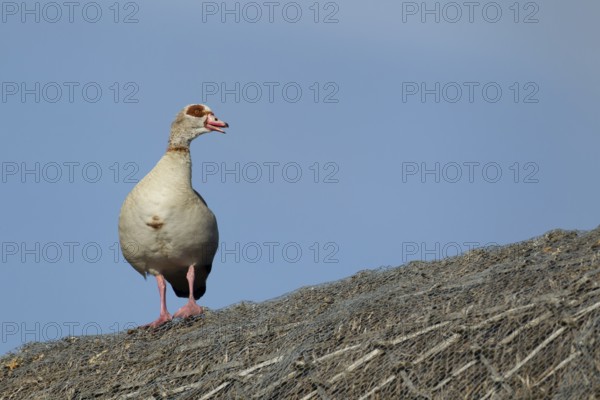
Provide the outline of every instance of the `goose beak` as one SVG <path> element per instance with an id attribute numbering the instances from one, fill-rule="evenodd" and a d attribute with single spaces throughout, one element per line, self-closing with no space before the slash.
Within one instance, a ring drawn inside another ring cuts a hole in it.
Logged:
<path id="1" fill-rule="evenodd" d="M 211 131 L 216 131 L 222 133 L 226 133 L 225 131 L 220 128 L 228 128 L 229 124 L 216 118 L 213 114 L 209 114 L 205 123 L 205 127 Z"/>

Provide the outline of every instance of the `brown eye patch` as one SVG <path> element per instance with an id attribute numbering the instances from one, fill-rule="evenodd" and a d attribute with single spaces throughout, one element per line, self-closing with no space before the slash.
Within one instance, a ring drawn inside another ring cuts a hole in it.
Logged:
<path id="1" fill-rule="evenodd" d="M 186 114 L 196 117 L 202 117 L 208 113 L 205 108 L 201 105 L 193 105 L 189 107 L 188 108 Z"/>

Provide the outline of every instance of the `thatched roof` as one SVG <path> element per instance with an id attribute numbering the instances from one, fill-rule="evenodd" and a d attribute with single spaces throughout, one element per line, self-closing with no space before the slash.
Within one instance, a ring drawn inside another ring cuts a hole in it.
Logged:
<path id="1" fill-rule="evenodd" d="M 532 240 L 495 249 L 479 249 L 460 256 L 433 262 L 414 262 L 398 268 L 361 272 L 350 278 L 322 286 L 304 288 L 278 299 L 258 304 L 244 303 L 191 320 L 172 323 L 154 332 L 139 329 L 115 335 L 73 337 L 50 343 L 34 343 L 0 359 L 0 399 L 166 398 L 170 399 L 267 398 L 313 399 L 468 398 L 486 399 L 505 398 L 599 398 L 600 388 L 600 229 L 585 233 L 553 231 Z"/>

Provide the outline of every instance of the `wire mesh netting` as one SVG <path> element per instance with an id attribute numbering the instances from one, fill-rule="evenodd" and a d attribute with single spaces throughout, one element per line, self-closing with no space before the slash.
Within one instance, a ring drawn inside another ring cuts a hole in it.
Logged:
<path id="1" fill-rule="evenodd" d="M 50 343 L 32 343 L 0 359 L 0 399 L 105 399 L 149 398 L 160 399 L 282 398 L 299 399 L 506 399 L 523 398 L 600 399 L 600 228 L 590 232 L 553 231 L 532 240 L 504 247 L 473 250 L 460 256 L 433 262 L 413 262 L 401 267 L 362 272 L 335 283 L 305 288 L 266 303 L 243 303 L 190 320 L 170 323 L 156 331 L 137 329 L 112 335 L 72 337 Z"/>

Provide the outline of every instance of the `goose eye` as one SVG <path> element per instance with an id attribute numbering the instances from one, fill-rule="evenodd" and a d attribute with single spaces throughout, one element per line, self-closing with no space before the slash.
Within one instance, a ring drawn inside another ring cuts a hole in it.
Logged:
<path id="1" fill-rule="evenodd" d="M 204 107 L 203 107 L 200 105 L 193 105 L 187 110 L 187 114 L 194 117 L 200 117 L 204 115 Z"/>

